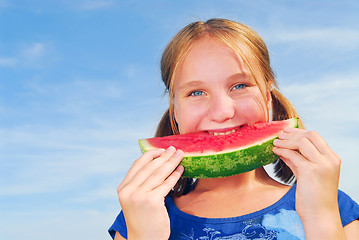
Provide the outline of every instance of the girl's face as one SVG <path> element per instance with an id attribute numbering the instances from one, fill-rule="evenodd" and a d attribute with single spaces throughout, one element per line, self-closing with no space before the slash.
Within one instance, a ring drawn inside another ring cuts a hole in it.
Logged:
<path id="1" fill-rule="evenodd" d="M 216 132 L 224 134 L 245 124 L 251 125 L 257 122 L 263 122 L 268 121 L 268 112 L 271 102 L 269 91 L 266 92 L 267 99 L 264 99 L 262 94 L 251 73 L 242 60 L 233 50 L 222 43 L 207 37 L 205 37 L 195 42 L 185 58 L 178 72 L 174 85 L 174 110 L 175 118 L 181 134 L 202 131 Z M 258 79 L 258 82 L 264 83 L 264 79 Z"/>

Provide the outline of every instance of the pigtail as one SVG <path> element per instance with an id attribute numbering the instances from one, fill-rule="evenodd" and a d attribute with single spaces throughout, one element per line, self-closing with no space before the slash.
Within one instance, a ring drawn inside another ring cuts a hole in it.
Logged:
<path id="1" fill-rule="evenodd" d="M 179 197 L 183 195 L 185 195 L 193 190 L 194 190 L 195 187 L 197 182 L 196 179 L 191 178 L 187 178 L 181 177 L 173 189 L 172 189 L 170 193 L 172 197 Z"/>
<path id="2" fill-rule="evenodd" d="M 168 108 L 162 117 L 157 127 L 156 134 L 155 132 L 155 137 L 160 137 L 174 135 L 173 131 L 172 130 L 170 116 L 170 112 Z"/>
<path id="3" fill-rule="evenodd" d="M 274 121 L 285 120 L 291 118 L 297 117 L 298 118 L 298 115 L 292 104 L 290 103 L 288 99 L 283 96 L 278 90 L 274 88 L 274 89 L 271 90 L 272 104 L 272 120 Z M 301 126 L 303 125 L 300 119 L 297 120 L 299 120 L 299 127 L 302 128 Z"/>
<path id="4" fill-rule="evenodd" d="M 300 128 L 304 129 L 304 126 L 296 111 L 293 106 L 288 99 L 283 96 L 276 88 L 271 91 L 272 103 L 272 120 L 275 121 L 284 120 L 295 117 L 298 118 L 299 129 Z M 275 176 L 285 183 L 289 184 L 294 182 L 295 184 L 296 180 L 293 173 L 289 167 L 279 158 L 274 164 L 274 170 Z"/>

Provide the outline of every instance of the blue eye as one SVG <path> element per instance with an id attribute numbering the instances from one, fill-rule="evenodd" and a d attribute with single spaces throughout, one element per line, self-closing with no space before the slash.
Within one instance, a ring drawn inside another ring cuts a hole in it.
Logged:
<path id="1" fill-rule="evenodd" d="M 200 96 L 204 94 L 202 91 L 198 90 L 192 92 L 191 91 L 190 96 Z"/>
<path id="2" fill-rule="evenodd" d="M 246 87 L 248 85 L 244 84 L 238 84 L 234 86 L 233 89 L 241 89 Z"/>

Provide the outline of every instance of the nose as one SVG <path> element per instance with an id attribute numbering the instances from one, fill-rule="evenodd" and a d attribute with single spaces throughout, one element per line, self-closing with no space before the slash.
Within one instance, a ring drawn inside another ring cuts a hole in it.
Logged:
<path id="1" fill-rule="evenodd" d="M 209 118 L 213 121 L 221 123 L 231 119 L 234 117 L 235 110 L 234 105 L 233 99 L 227 94 L 214 94 L 216 95 L 212 95 L 212 97 L 210 100 L 209 108 L 208 113 Z"/>

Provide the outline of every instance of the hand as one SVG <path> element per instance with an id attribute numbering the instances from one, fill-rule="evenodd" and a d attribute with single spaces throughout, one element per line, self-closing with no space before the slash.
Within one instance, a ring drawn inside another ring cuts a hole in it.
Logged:
<path id="1" fill-rule="evenodd" d="M 161 149 L 151 150 L 145 153 L 138 159 L 133 164 L 123 181 L 118 188 L 118 194 L 120 203 L 125 217 L 128 234 L 128 239 L 168 239 L 170 235 L 170 223 L 168 214 L 164 202 L 165 197 L 178 181 L 183 172 L 183 166 L 179 165 L 183 157 L 183 151 L 177 150 L 173 147 L 169 147 L 167 150 Z"/>
<path id="2" fill-rule="evenodd" d="M 317 132 L 309 131 L 303 129 L 287 128 L 279 136 L 274 142 L 273 152 L 281 157 L 282 160 L 290 167 L 297 179 L 296 202 L 296 209 L 305 227 L 313 223 L 329 221 L 335 225 L 340 224 L 340 220 L 337 197 L 339 181 L 341 159 L 326 143 Z"/>

